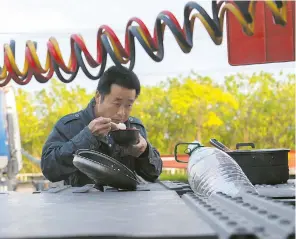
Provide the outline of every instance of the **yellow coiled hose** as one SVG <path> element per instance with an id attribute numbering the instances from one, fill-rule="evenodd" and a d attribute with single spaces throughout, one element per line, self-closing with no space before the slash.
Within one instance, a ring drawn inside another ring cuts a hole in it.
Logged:
<path id="1" fill-rule="evenodd" d="M 37 43 L 29 40 L 26 42 L 24 67 L 21 71 L 15 61 L 15 41 L 11 40 L 10 44 L 4 44 L 4 66 L 0 68 L 0 87 L 7 85 L 11 79 L 20 85 L 25 85 L 29 83 L 33 76 L 38 82 L 43 83 L 47 82 L 55 72 L 57 76 L 63 83 L 68 83 L 74 80 L 80 67 L 89 79 L 96 80 L 102 75 L 105 69 L 108 53 L 115 65 L 120 66 L 129 63 L 129 69 L 133 69 L 135 62 L 135 38 L 137 39 L 146 52 L 154 61 L 158 62 L 162 61 L 164 54 L 163 40 L 165 27 L 169 27 L 175 38 L 178 44 L 184 53 L 189 53 L 193 46 L 193 31 L 196 18 L 200 20 L 206 29 L 210 37 L 216 45 L 221 45 L 223 38 L 223 24 L 226 12 L 229 11 L 234 15 L 244 31 L 249 36 L 253 35 L 255 22 L 254 19 L 257 1 L 235 1 L 231 2 L 225 1 L 212 1 L 212 19 L 208 14 L 197 2 L 189 2 L 185 5 L 184 12 L 184 22 L 182 28 L 172 13 L 168 11 L 163 11 L 158 14 L 155 24 L 153 37 L 149 32 L 145 24 L 138 18 L 131 18 L 128 22 L 126 26 L 125 42 L 124 47 L 120 42 L 111 28 L 105 25 L 100 27 L 97 34 L 97 50 L 96 59 L 91 56 L 85 44 L 83 37 L 78 34 L 73 34 L 70 39 L 71 49 L 71 54 L 67 66 L 64 60 L 57 40 L 52 36 L 47 43 L 47 55 L 45 65 L 42 66 L 37 54 Z M 287 19 L 287 3 L 284 1 L 265 1 L 265 3 L 272 13 L 276 24 L 285 26 Z M 92 68 L 100 67 L 98 74 L 92 75 L 87 69 L 84 61 L 82 57 L 82 52 L 86 58 L 87 64 Z M 67 79 L 61 74 L 61 70 L 65 73 L 70 75 Z M 135 22 L 139 26 L 131 26 Z M 191 15 L 194 9 L 197 13 Z"/>

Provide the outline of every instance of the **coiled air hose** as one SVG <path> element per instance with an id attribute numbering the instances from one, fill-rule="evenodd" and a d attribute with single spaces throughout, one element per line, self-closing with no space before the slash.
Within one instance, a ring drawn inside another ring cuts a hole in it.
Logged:
<path id="1" fill-rule="evenodd" d="M 173 14 L 168 11 L 163 11 L 159 13 L 156 19 L 154 27 L 154 34 L 151 36 L 145 24 L 138 18 L 131 18 L 126 25 L 124 47 L 120 42 L 118 38 L 112 29 L 105 25 L 100 26 L 97 35 L 97 50 L 96 59 L 92 57 L 87 48 L 81 35 L 77 34 L 73 34 L 70 39 L 71 49 L 70 59 L 67 66 L 65 63 L 57 41 L 53 36 L 47 41 L 47 54 L 45 66 L 42 66 L 37 54 L 37 43 L 29 40 L 26 42 L 25 53 L 25 62 L 22 72 L 18 67 L 15 60 L 15 41 L 11 40 L 10 44 L 4 44 L 4 66 L 0 70 L 0 87 L 7 85 L 11 79 L 20 85 L 25 85 L 29 83 L 33 76 L 40 83 L 45 83 L 56 73 L 57 77 L 64 83 L 72 82 L 75 78 L 80 67 L 88 79 L 97 80 L 102 75 L 105 69 L 107 60 L 107 53 L 118 67 L 130 62 L 129 69 L 133 69 L 135 62 L 135 37 L 145 50 L 148 55 L 156 62 L 162 61 L 164 54 L 163 40 L 165 27 L 169 27 L 175 38 L 179 46 L 184 53 L 189 53 L 193 46 L 193 35 L 194 23 L 197 17 L 206 29 L 213 42 L 217 45 L 222 44 L 223 34 L 223 24 L 226 12 L 229 11 L 236 17 L 246 35 L 252 36 L 254 29 L 254 19 L 256 4 L 257 0 L 249 1 L 218 1 L 212 0 L 212 19 L 202 6 L 195 2 L 189 2 L 185 5 L 184 12 L 184 22 L 182 28 Z M 265 1 L 265 3 L 272 12 L 275 24 L 285 25 L 287 18 L 287 3 L 284 1 Z M 92 68 L 100 67 L 98 74 L 94 75 L 89 72 L 83 59 L 82 54 L 86 57 L 87 64 Z M 61 74 L 61 70 L 65 73 L 70 75 L 67 79 Z M 193 10 L 199 12 L 190 16 Z M 139 26 L 131 26 L 136 22 Z"/>

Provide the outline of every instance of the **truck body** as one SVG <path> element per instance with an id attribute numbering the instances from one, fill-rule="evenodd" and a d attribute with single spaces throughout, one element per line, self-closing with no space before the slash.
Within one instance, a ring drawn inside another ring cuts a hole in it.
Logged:
<path id="1" fill-rule="evenodd" d="M 20 134 L 16 104 L 14 89 L 9 86 L 0 89 L 0 178 L 3 185 L 11 185 L 15 179 L 17 175 L 22 168 L 23 165 L 22 160 L 21 143 Z"/>

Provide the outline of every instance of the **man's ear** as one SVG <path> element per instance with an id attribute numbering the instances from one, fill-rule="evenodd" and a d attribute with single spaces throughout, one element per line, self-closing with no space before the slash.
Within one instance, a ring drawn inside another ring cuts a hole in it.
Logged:
<path id="1" fill-rule="evenodd" d="M 101 100 L 101 96 L 99 92 L 97 91 L 96 90 L 95 99 L 96 104 L 100 104 Z"/>

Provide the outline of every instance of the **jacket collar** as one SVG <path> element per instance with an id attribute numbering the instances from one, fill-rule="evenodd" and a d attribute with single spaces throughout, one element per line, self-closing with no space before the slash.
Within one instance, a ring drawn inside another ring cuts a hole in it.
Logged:
<path id="1" fill-rule="evenodd" d="M 85 122 L 88 124 L 89 123 L 93 120 L 95 119 L 94 108 L 94 107 L 96 103 L 94 97 L 93 97 L 88 104 L 87 107 L 83 110 L 82 111 L 84 119 L 88 122 Z"/>

